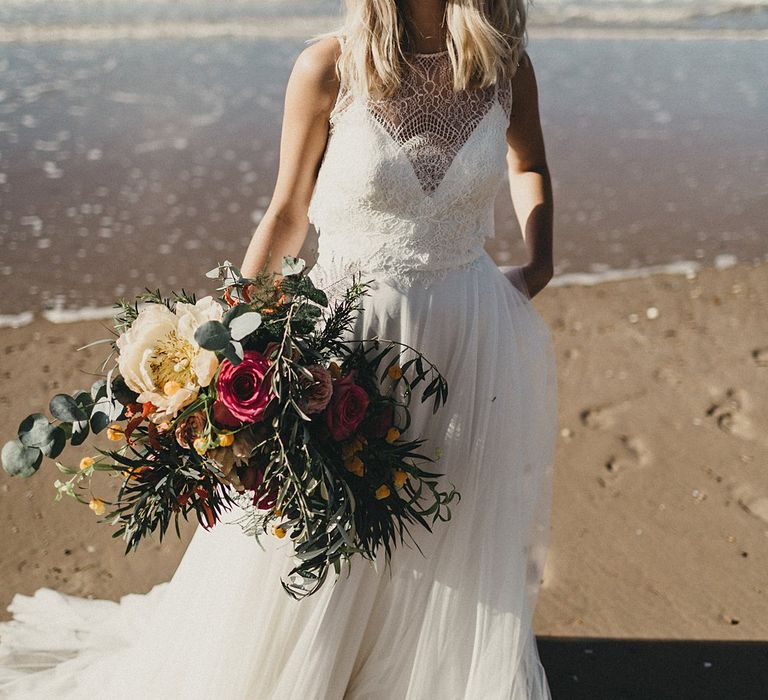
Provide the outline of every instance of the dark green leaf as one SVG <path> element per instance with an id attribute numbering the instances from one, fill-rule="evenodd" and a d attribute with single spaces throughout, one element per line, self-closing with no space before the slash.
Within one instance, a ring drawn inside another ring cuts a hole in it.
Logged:
<path id="1" fill-rule="evenodd" d="M 88 419 L 86 414 L 73 397 L 66 394 L 57 394 L 51 400 L 49 407 L 51 414 L 57 419 L 63 422 L 73 422 L 84 421 Z"/>
<path id="2" fill-rule="evenodd" d="M 213 320 L 202 324 L 195 332 L 194 337 L 199 346 L 210 351 L 223 351 L 229 343 L 231 338 L 229 330 L 221 322 Z"/>

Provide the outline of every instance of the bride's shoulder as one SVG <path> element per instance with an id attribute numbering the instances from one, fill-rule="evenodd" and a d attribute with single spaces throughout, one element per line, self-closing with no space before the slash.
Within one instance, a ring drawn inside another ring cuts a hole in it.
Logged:
<path id="1" fill-rule="evenodd" d="M 338 78 L 336 72 L 336 65 L 341 49 L 340 40 L 335 36 L 331 35 L 320 38 L 304 48 L 296 58 L 292 71 L 291 80 L 298 82 L 307 93 L 329 107 L 334 103 L 339 87 Z"/>

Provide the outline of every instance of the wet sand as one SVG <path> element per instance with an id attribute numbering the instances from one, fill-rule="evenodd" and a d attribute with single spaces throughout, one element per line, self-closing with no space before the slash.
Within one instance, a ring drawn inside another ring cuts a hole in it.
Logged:
<path id="1" fill-rule="evenodd" d="M 559 369 L 561 435 L 558 440 L 551 545 L 534 624 L 543 644 L 549 637 L 690 640 L 758 640 L 768 638 L 766 571 L 768 567 L 768 335 L 768 266 L 735 266 L 725 270 L 705 269 L 694 275 L 657 275 L 590 286 L 549 286 L 533 300 L 552 330 Z M 115 599 L 128 592 L 143 592 L 172 575 L 195 526 L 184 528 L 184 540 L 148 543 L 137 553 L 123 557 L 123 547 L 86 507 L 66 501 L 53 503 L 55 468 L 49 462 L 44 472 L 27 481 L 0 478 L 0 557 L 5 565 L 0 584 L 0 603 L 3 610 L 15 592 L 30 593 L 44 585 L 74 594 Z M 106 333 L 97 321 L 57 325 L 39 319 L 19 329 L 0 329 L 0 435 L 7 439 L 27 412 L 40 408 L 57 389 L 69 391 L 91 383 L 83 373 L 96 370 L 102 354 L 98 347 L 76 353 L 74 349 Z"/>

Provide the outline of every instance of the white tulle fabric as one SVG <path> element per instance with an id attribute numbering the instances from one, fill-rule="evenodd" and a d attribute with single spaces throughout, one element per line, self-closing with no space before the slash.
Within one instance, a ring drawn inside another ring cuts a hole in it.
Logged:
<path id="1" fill-rule="evenodd" d="M 507 112 L 497 90 L 455 101 L 429 101 L 416 89 L 409 97 L 413 121 L 405 105 L 395 108 L 401 120 L 384 128 L 361 101 L 353 100 L 333 115 L 333 127 L 310 210 L 320 235 L 320 258 L 310 273 L 317 284 L 347 284 L 344 275 L 360 270 L 372 284 L 349 337 L 382 336 L 417 346 L 440 367 L 449 384 L 448 404 L 433 416 L 429 402 L 414 408 L 413 434 L 428 438 L 424 449 L 442 451 L 436 466 L 462 492 L 451 521 L 416 534 L 423 553 L 407 547 L 396 550 L 390 570 L 358 559 L 338 581 L 303 601 L 290 600 L 278 582 L 291 566 L 287 541 L 271 539 L 263 550 L 235 524 L 220 524 L 209 532 L 198 528 L 174 577 L 143 595 L 129 595 L 117 602 L 84 600 L 41 589 L 33 596 L 16 595 L 10 609 L 16 619 L 0 626 L 0 686 L 9 698 L 114 698 L 372 700 L 547 700 L 551 697 L 535 645 L 532 617 L 546 559 L 557 413 L 556 365 L 550 331 L 524 291 L 512 284 L 482 249 L 482 238 L 492 234 L 493 195 L 502 180 Z M 414 56 L 430 71 L 448 56 Z M 458 113 L 475 117 L 473 128 L 458 124 Z M 446 151 L 439 165 L 433 158 L 434 149 Z"/>

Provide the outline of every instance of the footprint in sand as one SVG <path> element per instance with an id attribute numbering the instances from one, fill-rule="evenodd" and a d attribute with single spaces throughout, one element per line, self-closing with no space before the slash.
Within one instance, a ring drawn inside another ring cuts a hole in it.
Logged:
<path id="1" fill-rule="evenodd" d="M 582 424 L 588 428 L 605 430 L 614 426 L 616 417 L 623 409 L 628 407 L 628 400 L 618 404 L 606 404 L 585 409 L 581 411 L 579 417 Z"/>
<path id="2" fill-rule="evenodd" d="M 643 396 L 647 392 L 644 390 L 625 398 L 617 402 L 607 403 L 592 406 L 582 410 L 579 415 L 580 422 L 585 426 L 589 428 L 603 430 L 614 427 L 617 417 L 623 413 L 631 409 L 635 400 Z"/>
<path id="3" fill-rule="evenodd" d="M 750 484 L 744 483 L 732 483 L 728 489 L 733 498 L 735 498 L 739 506 L 745 511 L 767 523 L 768 523 L 768 496 L 754 489 Z"/>
<path id="4" fill-rule="evenodd" d="M 758 366 L 768 367 L 768 346 L 764 347 L 758 348 L 753 349 L 751 354 L 754 361 Z"/>
<path id="5" fill-rule="evenodd" d="M 750 406 L 750 396 L 744 389 L 728 388 L 722 395 L 715 399 L 707 410 L 706 415 L 714 420 L 719 429 L 725 432 L 746 440 L 755 440 L 756 432 L 747 412 Z"/>
<path id="6" fill-rule="evenodd" d="M 647 466 L 652 460 L 652 454 L 642 437 L 622 434 L 618 436 L 618 444 L 616 448 L 606 461 L 604 466 L 608 474 L 615 476 L 617 474 L 624 471 Z"/>

